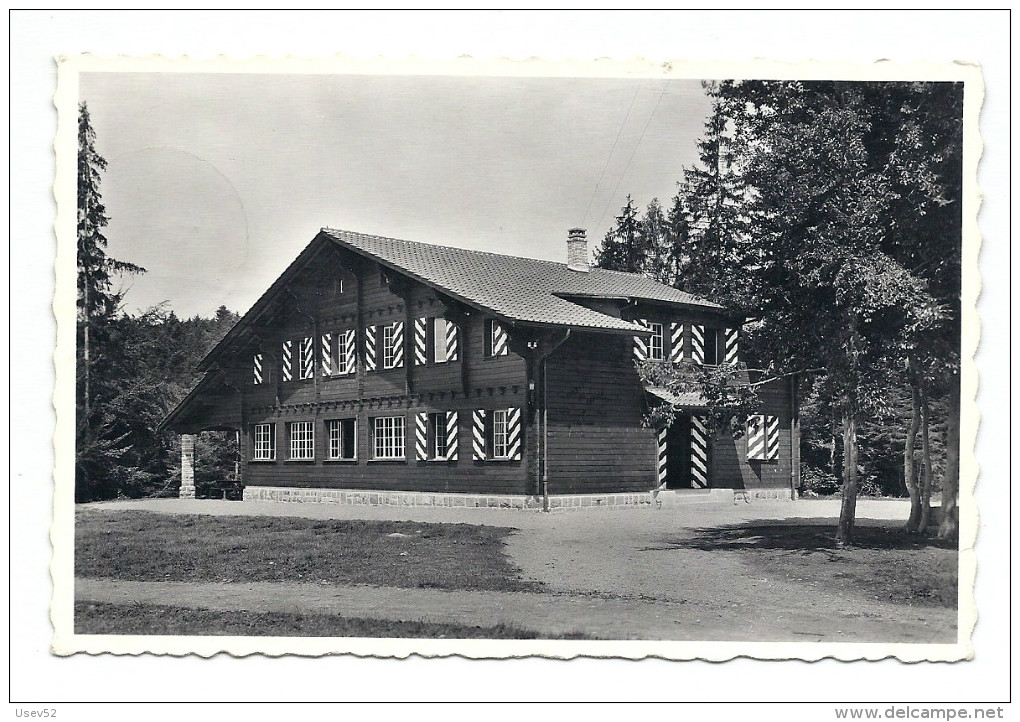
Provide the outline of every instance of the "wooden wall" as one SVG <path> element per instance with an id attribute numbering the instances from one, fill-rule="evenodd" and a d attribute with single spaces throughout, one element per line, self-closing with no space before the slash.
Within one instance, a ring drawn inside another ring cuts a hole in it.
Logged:
<path id="1" fill-rule="evenodd" d="M 277 321 L 263 330 L 257 345 L 243 354 L 249 369 L 238 377 L 246 396 L 246 415 L 243 433 L 243 458 L 252 459 L 251 433 L 255 424 L 269 422 L 276 424 L 276 461 L 246 463 L 245 485 L 479 493 L 526 493 L 527 450 L 520 461 L 473 461 L 472 454 L 471 411 L 520 406 L 524 423 L 528 418 L 526 364 L 518 355 L 483 358 L 484 318 L 421 284 L 385 277 L 378 265 L 341 258 L 335 273 L 343 275 L 343 294 L 332 293 L 334 286 L 320 277 L 291 284 L 292 300 L 283 304 Z M 459 411 L 459 459 L 454 462 L 418 461 L 414 459 L 415 413 Z M 458 361 L 414 366 L 413 323 L 414 317 L 455 317 L 460 328 Z M 403 367 L 383 369 L 381 334 L 378 342 L 376 371 L 366 371 L 363 361 L 363 327 L 389 324 L 397 320 L 405 321 Z M 320 372 L 320 334 L 357 330 L 358 367 L 355 375 L 323 377 Z M 405 461 L 372 460 L 371 418 L 397 415 L 405 417 Z M 326 421 L 345 418 L 357 418 L 357 461 L 327 461 Z M 315 424 L 315 461 L 288 461 L 288 422 L 312 420 Z M 314 339 L 316 370 L 314 379 L 298 380 L 298 341 L 307 334 Z M 264 364 L 272 365 L 267 384 L 253 384 L 249 357 L 257 351 L 264 353 Z M 293 381 L 283 381 L 279 370 L 282 341 L 293 340 Z"/>
<path id="2" fill-rule="evenodd" d="M 576 333 L 548 359 L 548 469 L 550 494 L 600 493 L 642 491 L 654 488 L 656 447 L 654 432 L 641 426 L 641 418 L 645 411 L 644 392 L 632 359 L 632 336 Z"/>
<path id="3" fill-rule="evenodd" d="M 746 460 L 747 435 L 735 440 L 729 430 L 724 430 L 714 442 L 712 451 L 710 472 L 713 487 L 742 489 L 789 488 L 791 483 L 792 458 L 791 439 L 791 398 L 788 382 L 774 381 L 760 388 L 757 393 L 762 402 L 761 413 L 779 417 L 779 442 L 778 459 L 770 461 Z"/>

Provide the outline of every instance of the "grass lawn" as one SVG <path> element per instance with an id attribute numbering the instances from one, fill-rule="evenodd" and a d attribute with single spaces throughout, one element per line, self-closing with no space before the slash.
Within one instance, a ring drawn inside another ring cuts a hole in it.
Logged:
<path id="1" fill-rule="evenodd" d="M 863 602 L 880 601 L 923 607 L 956 608 L 958 597 L 958 554 L 955 543 L 905 533 L 899 526 L 855 526 L 855 547 L 843 549 L 834 549 L 834 528 L 831 523 L 819 524 L 806 520 L 801 523 L 786 521 L 748 523 L 696 530 L 692 536 L 674 541 L 674 548 L 737 551 L 745 564 L 763 573 L 804 585 L 806 594 L 816 587 L 839 592 Z"/>
<path id="2" fill-rule="evenodd" d="M 504 540 L 515 531 L 509 528 L 460 524 L 441 524 L 395 521 L 315 520 L 289 517 L 174 515 L 137 511 L 115 513 L 78 511 L 75 524 L 75 576 L 142 581 L 208 581 L 227 582 L 280 581 L 502 591 L 542 591 L 542 584 L 523 580 L 504 552 Z"/>
<path id="3" fill-rule="evenodd" d="M 479 627 L 455 624 L 353 618 L 322 614 L 302 614 L 279 612 L 222 612 L 206 609 L 185 609 L 144 604 L 122 605 L 99 602 L 74 602 L 74 632 L 80 634 L 188 634 L 200 636 L 336 636 L 417 637 L 431 639 L 586 639 L 593 638 L 582 634 L 546 635 L 504 624 L 493 627 Z"/>
<path id="4" fill-rule="evenodd" d="M 459 639 L 591 639 L 581 634 L 558 636 L 540 635 L 536 632 L 507 625 L 484 627 L 412 621 L 395 621 L 312 614 L 237 611 L 227 612 L 204 609 L 185 609 L 167 606 L 138 604 L 127 605 L 78 601 L 74 607 L 75 630 L 76 634 L 148 635 L 357 637 Z"/>

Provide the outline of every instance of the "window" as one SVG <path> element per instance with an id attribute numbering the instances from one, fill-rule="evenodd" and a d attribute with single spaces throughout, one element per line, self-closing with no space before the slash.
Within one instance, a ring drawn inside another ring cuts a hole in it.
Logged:
<path id="1" fill-rule="evenodd" d="M 328 460 L 354 460 L 356 456 L 356 418 L 340 419 L 328 420 L 326 424 L 328 440 Z"/>
<path id="2" fill-rule="evenodd" d="M 502 356 L 508 354 L 507 336 L 504 330 L 497 320 L 487 320 L 488 332 L 486 336 L 486 347 L 485 351 L 487 356 Z"/>
<path id="3" fill-rule="evenodd" d="M 447 321 L 442 318 L 433 318 L 433 358 L 435 363 L 444 363 L 448 361 L 447 350 Z"/>
<path id="4" fill-rule="evenodd" d="M 397 459 L 402 460 L 404 456 L 404 416 L 395 416 L 393 417 L 378 417 L 373 420 L 373 458 L 378 459 Z"/>
<path id="5" fill-rule="evenodd" d="M 288 426 L 290 449 L 289 459 L 293 460 L 310 460 L 314 459 L 314 422 L 310 421 L 301 421 L 299 422 L 290 422 Z"/>
<path id="6" fill-rule="evenodd" d="M 648 360 L 664 360 L 664 355 L 663 324 L 653 322 L 648 325 L 651 335 L 649 339 L 648 356 Z"/>
<path id="7" fill-rule="evenodd" d="M 428 417 L 428 433 L 431 441 L 428 458 L 433 459 L 446 459 L 449 449 L 447 441 L 447 417 L 446 413 L 430 413 Z"/>
<path id="8" fill-rule="evenodd" d="M 718 347 L 719 339 L 719 330 L 712 328 L 704 328 L 704 358 L 703 363 L 707 365 L 718 365 L 719 361 L 719 351 Z"/>
<path id="9" fill-rule="evenodd" d="M 355 334 L 354 329 L 337 333 L 337 351 L 336 374 L 352 374 L 355 370 L 356 355 L 355 348 Z"/>
<path id="10" fill-rule="evenodd" d="M 340 277 L 335 279 L 334 286 L 334 295 L 338 296 L 344 294 L 344 281 L 342 277 Z"/>
<path id="11" fill-rule="evenodd" d="M 383 327 L 383 365 L 384 369 L 390 369 L 402 366 L 403 362 L 403 322 L 395 322 Z"/>
<path id="12" fill-rule="evenodd" d="M 778 457 L 779 447 L 779 420 L 777 416 L 758 414 L 748 416 L 746 427 L 747 447 L 747 460 L 775 461 Z"/>
<path id="13" fill-rule="evenodd" d="M 253 459 L 258 461 L 271 460 L 275 460 L 275 425 L 271 423 L 255 424 L 253 436 L 254 438 L 254 450 Z"/>
<path id="14" fill-rule="evenodd" d="M 263 372 L 263 354 L 258 353 L 253 355 L 253 381 L 255 385 L 262 384 L 264 379 Z"/>
<path id="15" fill-rule="evenodd" d="M 499 459 L 509 457 L 507 410 L 503 409 L 499 409 L 491 412 L 491 457 Z"/>

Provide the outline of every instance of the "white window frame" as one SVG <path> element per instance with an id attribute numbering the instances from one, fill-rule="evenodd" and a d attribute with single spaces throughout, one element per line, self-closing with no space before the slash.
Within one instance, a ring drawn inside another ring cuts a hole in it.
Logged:
<path id="1" fill-rule="evenodd" d="M 449 323 L 445 318 L 439 317 L 432 318 L 433 344 L 433 362 L 437 364 L 448 362 L 447 353 L 447 324 Z"/>
<path id="2" fill-rule="evenodd" d="M 722 330 L 718 328 L 705 326 L 703 329 L 703 336 L 704 344 L 703 351 L 704 365 L 709 366 L 721 366 L 723 354 L 720 353 L 720 345 L 723 334 Z"/>
<path id="3" fill-rule="evenodd" d="M 334 333 L 336 337 L 336 353 L 334 359 L 334 366 L 332 375 L 345 375 L 347 366 L 348 348 L 346 342 L 346 331 L 342 330 Z M 355 351 L 352 347 L 351 352 Z"/>
<path id="4" fill-rule="evenodd" d="M 256 461 L 271 461 L 275 460 L 275 423 L 262 423 L 254 425 L 253 436 L 253 453 L 252 458 Z"/>
<path id="5" fill-rule="evenodd" d="M 383 369 L 387 370 L 395 368 L 396 345 L 394 341 L 396 326 L 393 322 L 382 326 L 383 331 L 382 346 L 382 352 Z"/>
<path id="6" fill-rule="evenodd" d="M 651 333 L 649 341 L 647 358 L 650 360 L 661 361 L 665 359 L 664 324 L 656 322 L 650 322 L 648 326 Z"/>
<path id="7" fill-rule="evenodd" d="M 428 426 L 427 433 L 430 435 L 428 453 L 428 458 L 432 460 L 445 460 L 449 452 L 446 432 L 447 416 L 446 412 L 432 412 L 428 414 Z"/>
<path id="8" fill-rule="evenodd" d="M 300 461 L 310 461 L 315 459 L 315 421 L 293 421 L 287 423 L 289 460 Z"/>
<path id="9" fill-rule="evenodd" d="M 357 457 L 357 419 L 349 418 L 330 419 L 326 421 L 327 446 L 326 451 L 328 461 L 355 461 Z M 349 456 L 344 456 L 343 435 L 343 426 L 347 422 L 353 426 L 353 438 Z"/>
<path id="10" fill-rule="evenodd" d="M 505 459 L 509 458 L 509 428 L 508 424 L 509 414 L 506 409 L 496 409 L 488 412 L 491 418 L 491 458 L 496 459 Z"/>
<path id="11" fill-rule="evenodd" d="M 372 441 L 373 459 L 380 460 L 405 460 L 406 429 L 405 418 L 401 416 L 376 417 L 372 418 Z"/>

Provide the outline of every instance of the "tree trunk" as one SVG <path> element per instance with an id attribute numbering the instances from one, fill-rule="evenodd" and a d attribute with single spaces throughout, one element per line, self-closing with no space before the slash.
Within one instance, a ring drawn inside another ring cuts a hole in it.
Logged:
<path id="1" fill-rule="evenodd" d="M 843 476 L 842 499 L 836 537 L 836 547 L 852 546 L 854 539 L 854 526 L 858 491 L 857 448 L 857 429 L 856 420 L 852 412 L 847 412 L 843 420 Z"/>
<path id="2" fill-rule="evenodd" d="M 959 494 L 960 397 L 959 378 L 954 377 L 950 385 L 948 404 L 948 415 L 946 435 L 946 459 L 942 490 L 941 518 L 938 536 L 942 539 L 951 539 L 957 537 L 959 530 L 959 509 L 958 504 Z"/>
<path id="3" fill-rule="evenodd" d="M 840 471 L 838 449 L 838 439 L 840 432 L 840 422 L 834 415 L 832 421 L 832 428 L 829 467 L 830 472 L 834 478 L 840 476 Z"/>
<path id="4" fill-rule="evenodd" d="M 87 430 L 89 426 L 90 410 L 90 329 L 89 296 L 88 279 L 86 279 L 84 294 L 85 311 L 83 319 L 83 350 L 84 381 L 83 402 L 83 422 Z"/>
<path id="5" fill-rule="evenodd" d="M 921 420 L 923 467 L 923 479 L 921 493 L 921 514 L 918 529 L 918 533 L 924 533 L 930 521 L 931 512 L 930 501 L 932 490 L 932 466 L 930 442 L 930 424 L 929 401 L 927 391 L 922 381 L 921 390 Z"/>
<path id="6" fill-rule="evenodd" d="M 911 388 L 912 414 L 905 441 L 903 469 L 904 475 L 904 480 L 910 500 L 910 512 L 905 528 L 907 532 L 914 533 L 918 531 L 921 517 L 921 500 L 920 491 L 916 479 L 915 462 L 914 458 L 917 436 L 921 421 L 921 413 L 920 392 L 916 383 L 912 380 Z"/>

